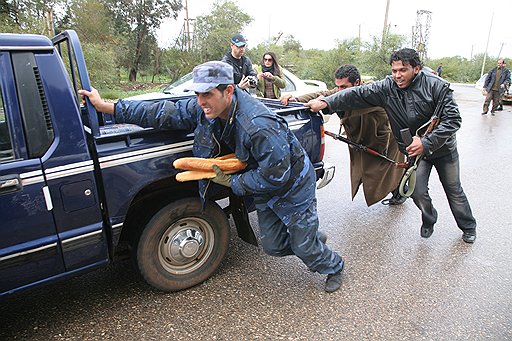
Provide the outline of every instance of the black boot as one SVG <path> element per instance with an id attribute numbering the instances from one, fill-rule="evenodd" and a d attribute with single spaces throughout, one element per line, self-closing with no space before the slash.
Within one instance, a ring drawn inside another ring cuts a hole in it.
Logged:
<path id="1" fill-rule="evenodd" d="M 398 188 L 392 192 L 392 196 L 391 198 L 382 200 L 381 203 L 385 205 L 400 205 L 404 203 L 407 199 L 407 197 L 403 196 L 400 195 L 399 190 Z"/>

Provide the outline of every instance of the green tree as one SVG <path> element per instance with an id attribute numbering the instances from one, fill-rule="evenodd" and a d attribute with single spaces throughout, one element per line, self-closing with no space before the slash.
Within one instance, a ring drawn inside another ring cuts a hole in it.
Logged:
<path id="1" fill-rule="evenodd" d="M 172 81 L 176 80 L 182 76 L 192 71 L 192 68 L 199 63 L 191 62 L 190 59 L 190 53 L 174 48 L 162 50 L 161 61 L 161 72 L 168 76 Z"/>
<path id="2" fill-rule="evenodd" d="M 114 29 L 122 38 L 119 42 L 121 47 L 119 53 L 123 56 L 122 60 L 124 65 L 129 71 L 129 81 L 136 81 L 139 70 L 142 66 L 150 60 L 151 51 L 154 51 L 156 44 L 155 32 L 160 26 L 163 19 L 170 17 L 176 19 L 178 13 L 182 8 L 181 0 L 102 0 L 114 18 Z"/>
<path id="3" fill-rule="evenodd" d="M 320 60 L 318 65 L 314 65 L 311 67 L 314 71 L 310 78 L 321 80 L 328 84 L 329 89 L 334 87 L 334 73 L 342 64 L 356 64 L 355 62 L 359 54 L 359 45 L 360 47 L 359 39 L 346 39 L 348 40 L 338 41 L 337 47 L 320 55 Z M 359 65 L 356 66 L 360 69 Z"/>
<path id="4" fill-rule="evenodd" d="M 390 69 L 389 60 L 392 52 L 404 47 L 406 41 L 405 37 L 401 35 L 387 34 L 383 44 L 378 37 L 373 37 L 371 43 L 362 43 L 363 48 L 355 62 L 355 64 L 360 70 L 361 74 L 370 75 L 378 79 L 383 79 L 385 76 L 390 74 Z"/>
<path id="5" fill-rule="evenodd" d="M 120 82 L 119 69 L 116 62 L 115 50 L 111 48 L 106 48 L 104 44 L 100 43 L 83 43 L 82 47 L 87 67 L 88 72 L 92 85 L 97 88 L 104 89 Z"/>
<path id="6" fill-rule="evenodd" d="M 104 44 L 107 49 L 109 44 L 115 44 L 116 42 L 113 29 L 113 22 L 108 10 L 100 0 L 74 0 L 69 4 L 69 8 L 66 13 L 65 20 L 63 20 L 62 25 L 64 25 L 75 30 L 79 36 L 82 43 L 91 43 Z"/>
<path id="7" fill-rule="evenodd" d="M 209 60 L 220 60 L 229 49 L 229 39 L 235 34 L 241 32 L 243 28 L 254 20 L 249 15 L 245 13 L 231 0 L 219 0 L 214 3 L 211 11 L 209 15 L 196 17 L 194 32 L 194 50 L 192 53 L 197 55 L 198 62 L 205 62 Z"/>
<path id="8" fill-rule="evenodd" d="M 0 26 L 2 32 L 29 33 L 41 34 L 50 36 L 54 35 L 52 22 L 55 18 L 55 8 L 64 5 L 65 0 L 0 0 Z"/>
<path id="9" fill-rule="evenodd" d="M 301 45 L 299 40 L 298 40 L 292 35 L 286 35 L 283 39 L 283 44 L 284 52 L 287 54 L 294 54 L 298 56 L 302 50 L 302 45 Z"/>

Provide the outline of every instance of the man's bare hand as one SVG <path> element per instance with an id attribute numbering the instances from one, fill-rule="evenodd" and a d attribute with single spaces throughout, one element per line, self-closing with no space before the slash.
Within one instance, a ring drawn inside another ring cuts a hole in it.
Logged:
<path id="1" fill-rule="evenodd" d="M 101 97 L 99 93 L 95 88 L 91 87 L 91 91 L 85 90 L 83 89 L 78 91 L 78 93 L 83 99 L 86 95 L 93 106 L 94 106 L 96 110 L 105 113 L 113 114 L 114 112 L 114 103 L 109 103 L 104 101 Z"/>
<path id="2" fill-rule="evenodd" d="M 295 102 L 297 101 L 295 97 L 294 97 L 290 94 L 285 94 L 287 95 L 282 95 L 280 98 L 280 102 L 285 105 L 288 105 L 289 102 Z"/>
<path id="3" fill-rule="evenodd" d="M 306 102 L 304 106 L 310 108 L 311 111 L 316 112 L 317 112 L 323 109 L 327 108 L 327 103 L 324 101 L 320 99 L 312 99 L 307 104 Z"/>
<path id="4" fill-rule="evenodd" d="M 248 76 L 244 76 L 241 80 L 239 84 L 238 83 L 238 87 L 242 89 L 246 89 L 250 87 L 249 78 Z"/>
<path id="5" fill-rule="evenodd" d="M 424 151 L 424 148 L 422 143 L 420 137 L 416 136 L 413 136 L 413 141 L 410 145 L 406 147 L 406 151 L 407 151 L 409 156 L 411 157 L 415 156 L 422 155 Z"/>

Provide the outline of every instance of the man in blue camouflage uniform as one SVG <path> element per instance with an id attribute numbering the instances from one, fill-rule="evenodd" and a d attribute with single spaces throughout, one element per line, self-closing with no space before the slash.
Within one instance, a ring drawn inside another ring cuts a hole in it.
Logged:
<path id="1" fill-rule="evenodd" d="M 234 152 L 237 158 L 249 164 L 243 173 L 227 175 L 214 165 L 217 176 L 211 181 L 231 188 L 236 196 L 253 195 L 256 205 L 260 229 L 262 247 L 267 254 L 275 256 L 297 255 L 311 270 L 327 275 L 325 286 L 326 292 L 334 292 L 340 287 L 344 263 L 341 257 L 327 246 L 318 232 L 318 221 L 315 192 L 316 176 L 311 161 L 295 136 L 289 129 L 285 120 L 274 113 L 259 101 L 234 85 L 232 67 L 225 62 L 213 61 L 196 66 L 193 71 L 193 83 L 188 90 L 195 91 L 196 97 L 173 102 L 164 100 L 151 104 L 138 101 L 119 100 L 116 104 L 104 102 L 95 89 L 91 92 L 81 90 L 81 95 L 87 95 L 94 106 L 100 111 L 114 113 L 117 123 L 134 123 L 147 127 L 178 130 L 194 131 L 194 141 L 193 152 L 196 157 L 210 158 Z M 211 180 L 200 180 L 199 184 L 200 194 L 203 200 L 207 200 Z"/>

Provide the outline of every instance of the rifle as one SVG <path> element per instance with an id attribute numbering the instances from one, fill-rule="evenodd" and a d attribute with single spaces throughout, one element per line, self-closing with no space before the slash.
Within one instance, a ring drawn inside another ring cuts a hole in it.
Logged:
<path id="1" fill-rule="evenodd" d="M 376 151 L 364 145 L 356 143 L 356 142 L 349 140 L 351 139 L 346 138 L 339 134 L 336 134 L 325 130 L 325 134 L 343 142 L 344 142 L 358 150 L 360 150 L 383 159 L 394 164 L 398 168 L 408 168 L 409 164 L 396 161 L 383 154 Z"/>
<path id="2" fill-rule="evenodd" d="M 406 197 L 410 197 L 414 192 L 416 181 L 416 172 L 418 165 L 424 155 L 419 155 L 409 160 L 410 167 L 408 167 L 401 180 L 399 186 L 399 195 Z M 449 89 L 446 89 L 441 95 L 441 97 L 436 106 L 434 113 L 430 119 L 416 130 L 416 136 L 421 137 L 425 136 L 433 131 L 438 126 L 440 119 L 440 110 L 447 93 Z M 408 127 L 400 130 L 401 138 L 406 147 L 414 141 Z M 425 131 L 422 134 L 420 131 L 425 128 L 426 127 Z"/>

